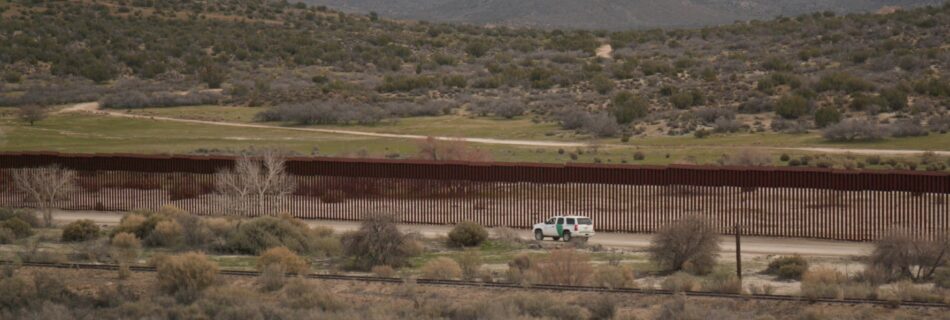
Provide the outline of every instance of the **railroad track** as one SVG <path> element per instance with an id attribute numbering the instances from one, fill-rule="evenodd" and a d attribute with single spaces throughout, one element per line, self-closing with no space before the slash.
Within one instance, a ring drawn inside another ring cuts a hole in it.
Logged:
<path id="1" fill-rule="evenodd" d="M 950 304 L 940 303 L 905 301 L 895 301 L 871 299 L 832 299 L 824 298 L 810 299 L 797 296 L 784 295 L 736 294 L 688 291 L 679 293 L 667 290 L 655 290 L 632 288 L 609 288 L 601 287 L 534 284 L 527 286 L 511 283 L 429 279 L 415 279 L 416 284 L 464 287 L 490 288 L 572 292 L 625 293 L 630 294 L 653 295 L 667 295 L 682 294 L 692 297 L 699 297 L 750 300 L 819 303 L 846 305 L 871 305 L 887 307 L 910 307 L 950 309 Z M 103 264 L 27 262 L 26 262 L 19 265 L 26 267 L 68 269 L 97 270 L 113 271 L 118 270 L 119 265 Z M 347 275 L 317 274 L 307 274 L 305 278 L 313 279 L 343 281 L 355 281 L 399 284 L 404 282 L 404 279 L 386 277 Z M 255 271 L 233 270 L 220 270 L 219 274 L 233 276 L 256 277 L 261 274 Z M 144 266 L 130 266 L 130 270 L 136 272 L 157 272 L 156 267 Z M 0 264 L 10 264 L 15 263 L 10 261 L 0 261 Z"/>

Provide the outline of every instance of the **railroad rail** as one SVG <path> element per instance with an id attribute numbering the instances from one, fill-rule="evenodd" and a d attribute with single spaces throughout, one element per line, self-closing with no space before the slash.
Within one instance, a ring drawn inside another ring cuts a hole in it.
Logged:
<path id="1" fill-rule="evenodd" d="M 749 294 L 735 294 L 694 291 L 678 292 L 658 289 L 616 288 L 538 284 L 525 285 L 501 282 L 486 282 L 455 280 L 425 279 L 414 279 L 415 283 L 424 285 L 527 290 L 569 292 L 583 292 L 616 293 L 650 295 L 668 295 L 681 294 L 691 297 L 790 302 L 820 303 L 844 305 L 870 305 L 886 307 L 909 307 L 950 309 L 950 304 L 943 303 L 870 299 L 847 299 L 809 298 L 787 295 Z M 25 267 L 67 269 L 97 270 L 114 271 L 118 270 L 119 266 L 110 264 L 66 263 L 0 261 L 3 265 L 16 263 Z M 355 281 L 399 284 L 404 283 L 405 279 L 388 277 L 349 275 L 321 274 L 312 273 L 302 276 L 309 279 L 341 281 Z M 219 270 L 219 274 L 223 275 L 249 277 L 259 277 L 261 272 L 242 270 Z M 156 267 L 144 266 L 130 266 L 130 270 L 136 272 L 157 272 Z"/>

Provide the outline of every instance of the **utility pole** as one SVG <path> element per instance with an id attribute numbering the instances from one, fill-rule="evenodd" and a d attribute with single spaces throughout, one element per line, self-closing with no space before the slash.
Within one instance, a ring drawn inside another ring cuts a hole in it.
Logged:
<path id="1" fill-rule="evenodd" d="M 736 260 L 737 276 L 741 282 L 742 276 L 742 270 L 741 247 L 741 226 L 737 223 L 734 230 L 735 236 Z"/>

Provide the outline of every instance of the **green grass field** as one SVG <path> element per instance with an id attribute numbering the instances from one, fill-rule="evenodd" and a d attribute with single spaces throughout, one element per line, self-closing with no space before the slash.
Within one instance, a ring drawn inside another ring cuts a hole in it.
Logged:
<path id="1" fill-rule="evenodd" d="M 244 128 L 144 119 L 125 118 L 79 113 L 54 114 L 32 126 L 17 120 L 11 109 L 0 109 L 1 151 L 53 151 L 73 153 L 193 153 L 201 150 L 236 151 L 252 148 L 279 148 L 292 150 L 304 155 L 389 157 L 411 158 L 418 152 L 419 140 L 386 138 L 299 131 L 277 128 Z M 597 140 L 575 136 L 550 124 L 535 124 L 529 119 L 501 120 L 452 116 L 411 118 L 372 126 L 319 126 L 319 128 L 406 134 L 556 141 L 574 141 L 588 143 L 588 148 L 563 148 L 476 144 L 471 145 L 490 151 L 496 161 L 561 163 L 572 162 L 593 162 L 662 165 L 674 163 L 713 163 L 721 157 L 749 147 L 843 147 L 858 148 L 944 150 L 950 149 L 950 135 L 933 135 L 925 137 L 885 140 L 871 143 L 835 144 L 825 142 L 815 133 L 796 135 L 771 133 L 719 135 L 698 139 L 691 136 L 635 138 L 624 144 L 619 139 Z M 202 106 L 139 110 L 136 114 L 231 122 L 251 122 L 258 108 Z M 784 153 L 797 157 L 811 152 L 768 150 L 778 165 L 778 155 Z M 645 154 L 645 160 L 635 161 L 633 155 L 637 152 Z M 282 126 L 279 122 L 267 125 Z"/>

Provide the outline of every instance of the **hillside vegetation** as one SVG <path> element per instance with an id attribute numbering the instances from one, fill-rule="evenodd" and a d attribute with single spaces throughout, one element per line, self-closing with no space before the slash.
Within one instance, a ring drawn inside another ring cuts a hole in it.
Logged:
<path id="1" fill-rule="evenodd" d="M 749 0 L 742 1 L 714 0 L 653 1 L 649 0 L 483 0 L 479 1 L 461 0 L 298 0 L 306 3 L 322 5 L 354 12 L 378 12 L 381 16 L 420 20 L 513 26 L 526 26 L 550 28 L 578 28 L 620 30 L 636 28 L 675 27 L 697 27 L 726 24 L 755 19 L 766 20 L 781 16 L 793 16 L 815 12 L 828 11 L 840 13 L 872 12 L 893 7 L 910 8 L 920 6 L 942 4 L 940 0 Z"/>
<path id="2" fill-rule="evenodd" d="M 0 1 L 0 75 L 0 106 L 46 106 L 99 100 L 105 108 L 128 109 L 190 105 L 229 105 L 261 107 L 255 119 L 297 125 L 380 125 L 400 118 L 453 115 L 501 122 L 519 119 L 576 133 L 575 139 L 598 138 L 611 143 L 637 142 L 637 138 L 667 136 L 701 139 L 711 135 L 819 132 L 826 140 L 844 143 L 943 134 L 950 129 L 950 78 L 947 74 L 950 55 L 945 36 L 950 33 L 950 4 L 882 14 L 836 15 L 830 12 L 696 29 L 604 31 L 509 29 L 381 19 L 374 15 L 352 15 L 320 7 L 261 0 L 179 1 L 18 1 Z"/>

